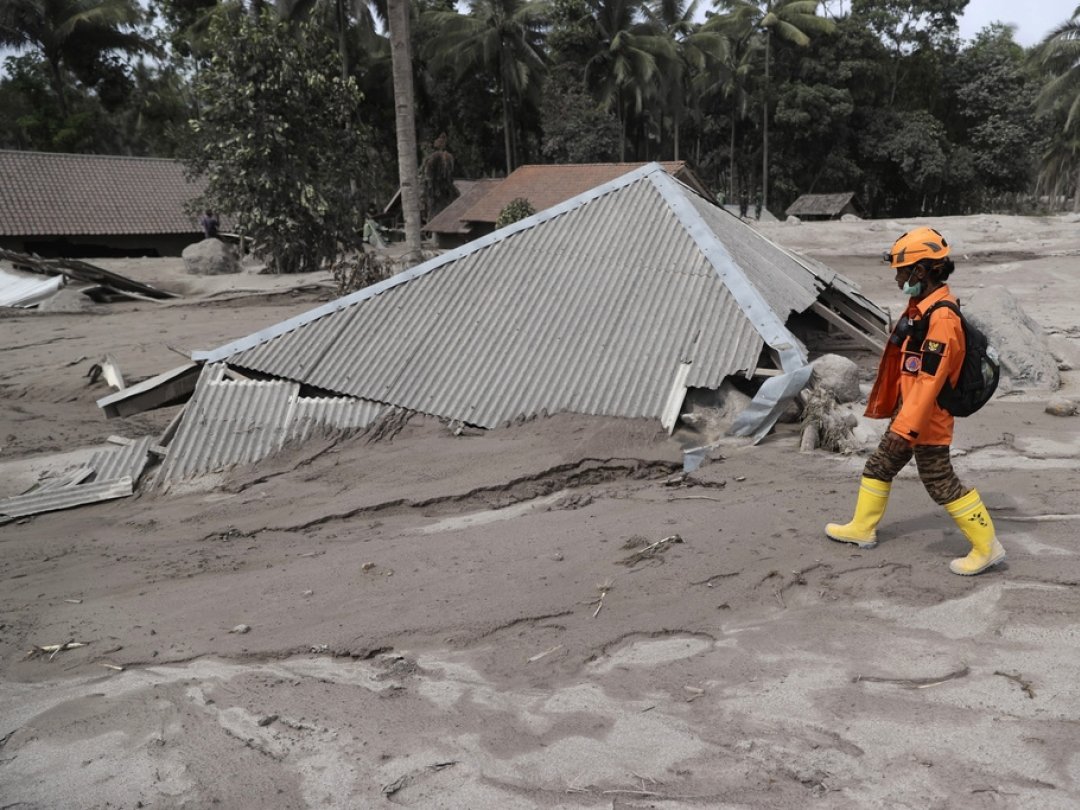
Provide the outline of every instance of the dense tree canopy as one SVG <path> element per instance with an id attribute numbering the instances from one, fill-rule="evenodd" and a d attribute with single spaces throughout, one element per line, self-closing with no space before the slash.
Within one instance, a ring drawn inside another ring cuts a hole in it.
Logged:
<path id="1" fill-rule="evenodd" d="M 452 168 L 459 178 L 498 175 L 527 162 L 689 159 L 708 186 L 730 200 L 763 201 L 778 215 L 801 192 L 855 191 L 857 202 L 871 216 L 942 214 L 985 210 L 1042 210 L 1080 202 L 1080 12 L 1062 23 L 1038 48 L 1024 49 L 1006 26 L 991 25 L 971 41 L 960 40 L 957 24 L 968 0 L 854 0 L 829 14 L 814 0 L 567 0 L 411 0 L 417 164 Z M 326 50 L 305 58 L 330 60 L 344 94 L 306 124 L 311 142 L 346 143 L 344 119 L 362 123 L 363 161 L 339 164 L 355 172 L 351 185 L 363 199 L 386 200 L 397 187 L 394 97 L 385 5 L 336 0 L 150 0 L 6 0 L 0 6 L 0 43 L 10 52 L 0 84 L 0 147 L 173 156 L 190 137 L 189 119 L 204 133 L 210 125 L 264 131 L 241 103 L 226 111 L 217 102 L 223 92 L 236 101 L 237 86 L 213 87 L 226 50 L 248 50 L 247 29 L 228 45 L 213 40 L 213 26 L 276 13 L 285 35 Z M 263 93 L 273 75 L 257 71 L 247 78 L 250 93 Z M 450 196 L 428 192 L 427 217 Z M 280 173 L 324 171 L 301 162 Z"/>
<path id="2" fill-rule="evenodd" d="M 250 14 L 220 14 L 211 24 L 207 40 L 214 55 L 197 76 L 196 91 L 202 99 L 200 117 L 192 122 L 193 137 L 183 146 L 189 167 L 207 177 L 208 185 L 203 201 L 208 208 L 229 213 L 266 258 L 270 270 L 280 273 L 318 269 L 355 244 L 362 228 L 363 190 L 369 188 L 368 128 L 359 116 L 364 101 L 353 78 L 341 78 L 339 56 L 328 33 L 310 22 L 288 27 L 270 9 Z"/>

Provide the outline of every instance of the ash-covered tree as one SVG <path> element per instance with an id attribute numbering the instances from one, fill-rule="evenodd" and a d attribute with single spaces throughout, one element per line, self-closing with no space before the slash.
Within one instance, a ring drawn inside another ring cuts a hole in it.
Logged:
<path id="1" fill-rule="evenodd" d="M 200 98 L 200 117 L 190 122 L 193 134 L 184 159 L 192 174 L 205 174 L 208 186 L 200 204 L 229 215 L 244 234 L 250 238 L 272 272 L 289 273 L 320 269 L 359 241 L 363 208 L 358 201 L 369 181 L 368 129 L 360 118 L 362 96 L 352 78 L 342 79 L 339 51 L 327 32 L 307 23 L 287 25 L 269 8 L 257 14 L 229 13 L 216 16 L 208 34 L 213 57 L 199 75 L 196 88 Z"/>

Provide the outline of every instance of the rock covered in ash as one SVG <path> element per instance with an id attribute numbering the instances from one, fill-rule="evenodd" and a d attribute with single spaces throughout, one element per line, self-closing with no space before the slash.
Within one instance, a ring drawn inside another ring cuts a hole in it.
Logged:
<path id="1" fill-rule="evenodd" d="M 216 238 L 208 238 L 188 246 L 181 252 L 187 273 L 198 275 L 212 275 L 231 274 L 240 272 L 240 265 L 234 249 L 226 243 Z"/>
<path id="2" fill-rule="evenodd" d="M 1058 363 L 1050 349 L 1046 335 L 1041 325 L 1025 313 L 1009 290 L 998 285 L 977 290 L 961 299 L 963 315 L 983 332 L 1000 357 L 1003 389 L 1022 387 L 1055 390 L 1061 385 Z"/>
<path id="3" fill-rule="evenodd" d="M 811 380 L 813 386 L 831 393 L 838 403 L 854 402 L 860 399 L 859 370 L 857 364 L 847 358 L 834 354 L 826 354 L 816 359 L 811 363 L 813 370 Z"/>

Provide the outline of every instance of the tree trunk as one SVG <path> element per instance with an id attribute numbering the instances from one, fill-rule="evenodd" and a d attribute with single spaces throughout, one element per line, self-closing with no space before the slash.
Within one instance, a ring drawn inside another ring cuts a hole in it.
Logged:
<path id="1" fill-rule="evenodd" d="M 768 200 L 769 166 L 768 143 L 769 96 L 770 92 L 770 52 L 771 30 L 765 30 L 765 83 L 763 113 L 763 135 L 761 205 L 763 210 L 767 209 Z"/>
<path id="2" fill-rule="evenodd" d="M 731 129 L 729 152 L 729 202 L 736 200 L 735 176 L 735 155 L 736 133 L 737 109 L 738 108 L 737 97 L 733 94 Z"/>
<path id="3" fill-rule="evenodd" d="M 625 113 L 624 106 L 620 98 L 617 103 L 619 111 L 618 115 L 620 127 L 620 141 L 619 162 L 625 162 L 625 151 L 627 136 L 627 117 Z"/>
<path id="4" fill-rule="evenodd" d="M 58 58 L 48 57 L 51 78 L 54 89 L 57 95 L 62 115 L 65 121 L 68 117 L 69 113 L 69 109 L 64 84 L 63 74 L 61 70 Z"/>
<path id="5" fill-rule="evenodd" d="M 505 50 L 500 43 L 500 76 L 502 105 L 506 170 L 507 176 L 514 170 L 514 157 L 511 108 L 509 96 L 509 89 L 507 57 Z"/>
<path id="6" fill-rule="evenodd" d="M 342 66 L 342 80 L 346 81 L 348 77 L 349 71 L 347 41 L 347 24 L 348 19 L 345 6 L 345 0 L 336 0 L 335 8 L 336 12 L 338 32 L 338 45 Z"/>
<path id="7" fill-rule="evenodd" d="M 416 262 L 421 258 L 421 247 L 419 191 L 417 163 L 417 147 L 409 17 L 409 0 L 388 0 L 388 12 L 394 89 L 400 190 L 405 224 L 406 247 L 411 261 Z"/>

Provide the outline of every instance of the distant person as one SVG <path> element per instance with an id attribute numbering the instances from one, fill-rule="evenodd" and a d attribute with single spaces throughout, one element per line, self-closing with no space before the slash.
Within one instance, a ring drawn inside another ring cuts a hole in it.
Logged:
<path id="1" fill-rule="evenodd" d="M 943 305 L 927 313 L 938 302 L 958 303 L 946 283 L 954 268 L 947 241 L 934 229 L 921 227 L 901 235 L 885 258 L 896 271 L 896 284 L 909 299 L 907 309 L 886 345 L 865 414 L 871 418 L 891 418 L 891 422 L 879 446 L 865 464 L 853 520 L 844 525 L 829 523 L 824 530 L 829 538 L 868 549 L 876 545 L 876 528 L 885 513 L 893 479 L 914 455 L 920 478 L 930 497 L 947 511 L 971 545 L 968 556 L 950 561 L 950 571 L 960 575 L 975 575 L 1005 560 L 1007 554 L 998 540 L 991 517 L 977 490 L 961 484 L 949 459 L 955 417 L 939 405 L 938 397 L 947 380 L 955 387 L 958 383 L 966 349 L 962 321 L 957 313 Z"/>
<path id="2" fill-rule="evenodd" d="M 207 209 L 200 219 L 200 225 L 204 233 L 204 238 L 217 238 L 219 230 L 219 219 L 211 210 Z"/>

